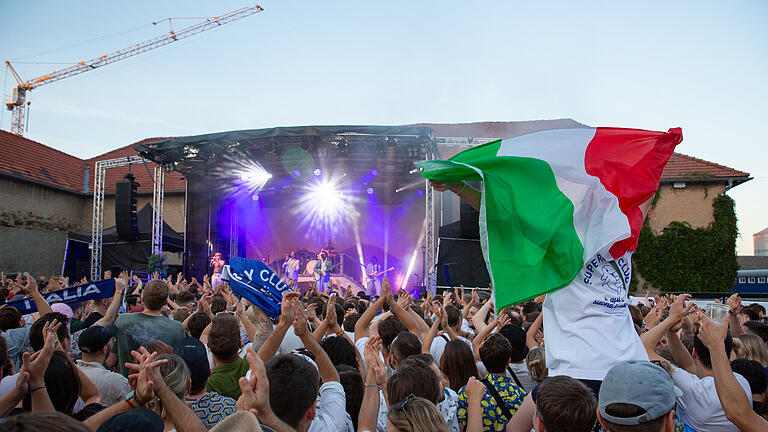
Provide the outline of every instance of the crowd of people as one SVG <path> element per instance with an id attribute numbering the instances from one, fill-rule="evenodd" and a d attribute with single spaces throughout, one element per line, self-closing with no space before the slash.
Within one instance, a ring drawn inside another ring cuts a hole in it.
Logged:
<path id="1" fill-rule="evenodd" d="M 43 293 L 68 286 L 64 278 L 37 279 L 27 274 L 3 280 L 0 296 L 8 299 L 31 298 L 38 311 L 24 316 L 14 306 L 0 306 L 0 392 L 1 430 L 215 431 L 579 431 L 768 430 L 766 392 L 768 326 L 764 308 L 756 304 L 743 307 L 736 294 L 727 300 L 729 312 L 722 322 L 713 322 L 684 295 L 656 297 L 627 308 L 649 360 L 620 361 L 610 367 L 600 382 L 551 373 L 547 366 L 547 342 L 542 328 L 545 321 L 544 296 L 497 311 L 486 292 L 453 289 L 432 297 L 414 298 L 404 292 L 393 293 L 385 278 L 381 296 L 374 298 L 333 286 L 329 291 L 289 292 L 282 297 L 280 316 L 274 321 L 246 300 L 239 300 L 225 283 L 214 289 L 210 280 L 153 277 L 145 282 L 123 272 L 116 279 L 113 298 L 87 301 L 73 309 L 65 303 L 48 304 Z"/>

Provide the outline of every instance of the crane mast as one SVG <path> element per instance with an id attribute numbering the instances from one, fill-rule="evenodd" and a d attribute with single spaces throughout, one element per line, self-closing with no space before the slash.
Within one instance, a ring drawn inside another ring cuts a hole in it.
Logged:
<path id="1" fill-rule="evenodd" d="M 79 62 L 74 65 L 34 78 L 23 81 L 9 61 L 4 62 L 18 83 L 13 88 L 5 104 L 8 110 L 12 111 L 11 122 L 11 132 L 17 135 L 23 135 L 25 127 L 25 112 L 27 108 L 26 93 L 38 87 L 81 74 L 116 62 L 175 42 L 263 11 L 259 5 L 240 8 L 220 16 L 207 18 L 202 22 L 194 24 L 179 30 L 174 30 L 172 26 L 168 33 L 123 49 L 86 61 Z"/>

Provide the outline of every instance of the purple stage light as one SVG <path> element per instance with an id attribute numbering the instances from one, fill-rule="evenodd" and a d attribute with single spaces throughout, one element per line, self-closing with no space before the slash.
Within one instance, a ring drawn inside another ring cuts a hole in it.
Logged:
<path id="1" fill-rule="evenodd" d="M 259 195 L 257 194 L 253 194 L 252 196 L 252 200 L 257 201 L 260 199 Z"/>
<path id="2" fill-rule="evenodd" d="M 419 196 L 423 196 L 424 192 L 423 189 L 418 189 L 417 191 L 417 195 Z"/>
<path id="3" fill-rule="evenodd" d="M 320 176 L 322 172 L 321 171 L 319 168 L 315 168 L 317 169 L 314 169 L 313 174 L 316 176 Z"/>
<path id="4" fill-rule="evenodd" d="M 375 177 L 378 175 L 378 172 L 375 168 L 371 170 L 371 174 L 374 178 Z"/>
<path id="5" fill-rule="evenodd" d="M 374 189 L 372 187 L 368 187 L 366 190 L 366 191 L 368 195 L 372 195 L 374 193 Z"/>
<path id="6" fill-rule="evenodd" d="M 247 181 L 249 179 L 249 175 L 246 173 L 244 173 L 240 175 L 240 179 L 243 181 Z"/>
<path id="7" fill-rule="evenodd" d="M 301 171 L 297 169 L 296 171 L 295 169 L 293 173 L 295 177 L 300 177 L 301 175 Z"/>

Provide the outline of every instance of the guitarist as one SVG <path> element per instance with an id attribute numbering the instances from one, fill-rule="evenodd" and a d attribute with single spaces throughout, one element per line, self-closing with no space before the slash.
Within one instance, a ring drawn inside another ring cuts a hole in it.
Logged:
<path id="1" fill-rule="evenodd" d="M 316 281 L 318 291 L 323 292 L 327 290 L 330 279 L 330 272 L 332 265 L 331 261 L 328 256 L 327 252 L 323 250 L 318 256 L 318 259 L 315 265 L 314 270 L 315 281 Z"/>
<path id="2" fill-rule="evenodd" d="M 368 295 L 380 295 L 381 291 L 381 284 L 383 273 L 381 272 L 382 268 L 379 264 L 376 256 L 372 256 L 369 263 L 366 268 L 367 277 L 367 281 L 366 288 Z"/>

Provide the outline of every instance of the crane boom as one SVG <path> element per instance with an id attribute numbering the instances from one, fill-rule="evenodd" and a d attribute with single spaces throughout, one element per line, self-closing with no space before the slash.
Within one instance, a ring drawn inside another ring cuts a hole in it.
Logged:
<path id="1" fill-rule="evenodd" d="M 19 76 L 8 61 L 5 62 L 11 71 L 18 84 L 13 90 L 6 105 L 8 110 L 13 110 L 11 132 L 18 135 L 23 135 L 24 129 L 24 114 L 26 98 L 26 92 L 38 87 L 87 72 L 107 65 L 172 43 L 211 29 L 218 27 L 263 11 L 263 9 L 258 5 L 241 8 L 217 17 L 206 18 L 203 22 L 197 23 L 176 31 L 171 28 L 168 33 L 123 49 L 86 61 L 79 62 L 75 65 L 24 81 Z"/>

